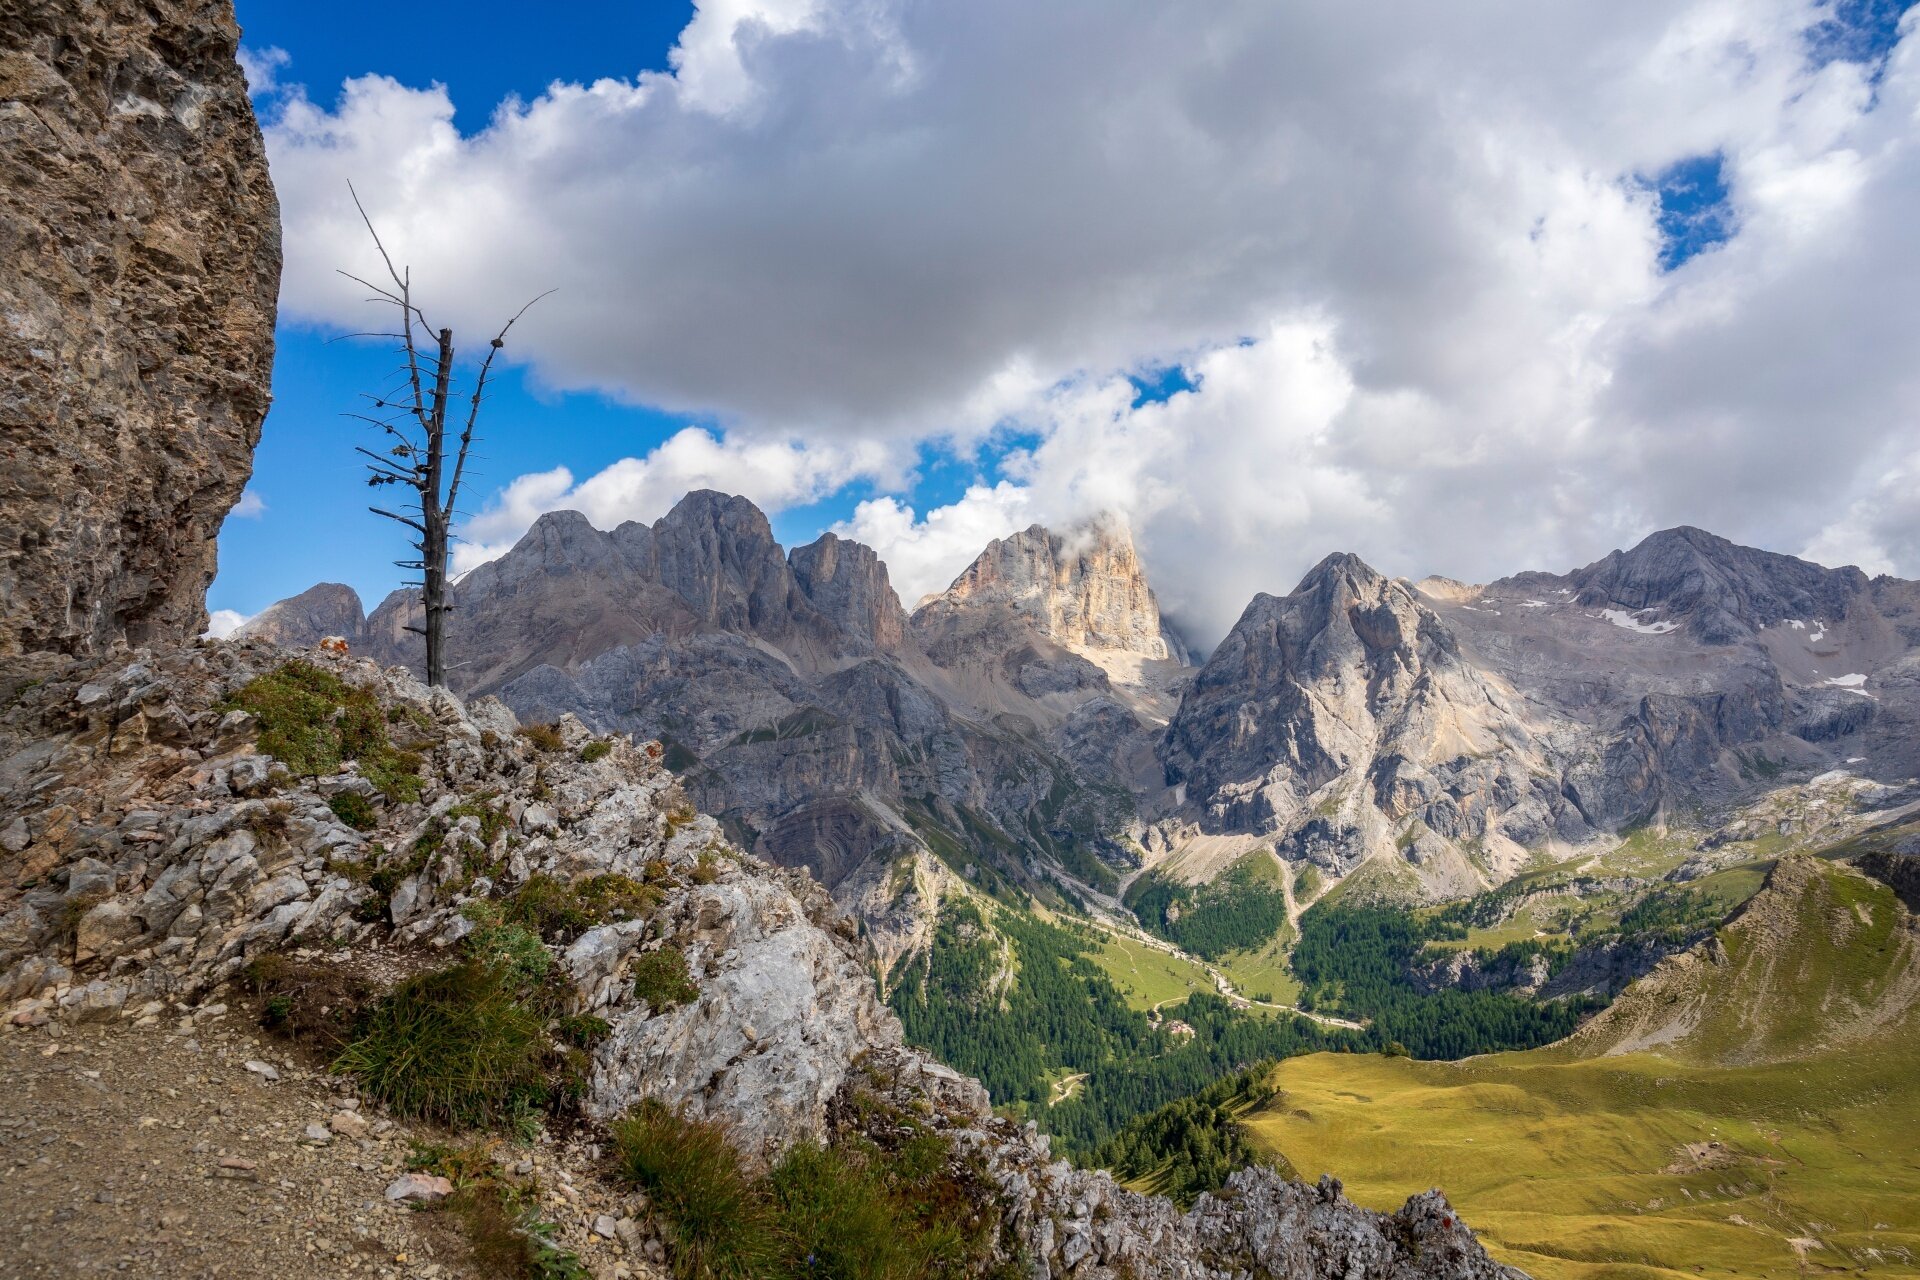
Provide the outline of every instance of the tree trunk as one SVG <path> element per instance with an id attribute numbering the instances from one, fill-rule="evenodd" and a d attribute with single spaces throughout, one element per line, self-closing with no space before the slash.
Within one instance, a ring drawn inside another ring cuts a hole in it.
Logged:
<path id="1" fill-rule="evenodd" d="M 448 554 L 448 535 L 451 513 L 439 503 L 445 457 L 444 435 L 454 350 L 452 329 L 442 328 L 438 334 L 439 355 L 431 404 L 432 425 L 428 435 L 428 462 L 423 507 L 425 530 L 423 541 L 423 597 L 425 612 L 427 684 L 436 688 L 445 686 L 445 656 L 446 574 Z"/>

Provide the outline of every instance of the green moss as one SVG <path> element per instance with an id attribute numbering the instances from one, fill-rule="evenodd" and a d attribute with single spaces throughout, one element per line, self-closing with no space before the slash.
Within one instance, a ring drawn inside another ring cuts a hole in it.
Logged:
<path id="1" fill-rule="evenodd" d="M 610 754 L 612 750 L 612 742 L 605 740 L 596 740 L 585 745 L 579 753 L 579 757 L 582 762 L 591 763 L 601 760 Z"/>
<path id="2" fill-rule="evenodd" d="M 357 830 L 370 830 L 376 823 L 376 816 L 371 802 L 363 795 L 352 792 L 341 792 L 329 799 L 329 808 L 343 822 Z"/>
<path id="3" fill-rule="evenodd" d="M 349 760 L 393 803 L 417 800 L 423 785 L 419 755 L 397 749 L 389 739 L 387 717 L 373 691 L 353 686 L 311 663 L 296 659 L 247 683 L 224 707 L 250 712 L 261 723 L 260 748 L 298 775 L 313 777 L 332 773 Z"/>
<path id="4" fill-rule="evenodd" d="M 635 959 L 632 968 L 633 994 L 657 1010 L 687 1004 L 698 998 L 698 988 L 692 981 L 686 957 L 682 951 L 670 944 L 653 951 L 643 953 Z"/>

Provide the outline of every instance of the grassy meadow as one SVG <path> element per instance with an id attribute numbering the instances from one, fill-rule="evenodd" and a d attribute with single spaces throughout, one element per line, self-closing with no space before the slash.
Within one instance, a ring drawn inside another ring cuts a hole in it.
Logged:
<path id="1" fill-rule="evenodd" d="M 1673 1280 L 1685 1276 L 1920 1275 L 1920 1025 L 1913 994 L 1920 977 L 1912 925 L 1888 888 L 1830 864 L 1796 858 L 1719 938 L 1719 946 L 1644 979 L 1574 1038 L 1543 1049 L 1440 1063 L 1364 1055 L 1317 1054 L 1280 1063 L 1273 1078 L 1282 1093 L 1245 1122 L 1257 1146 L 1283 1154 L 1305 1178 L 1334 1171 L 1357 1202 L 1384 1209 L 1439 1184 L 1499 1258 L 1544 1280 Z"/>

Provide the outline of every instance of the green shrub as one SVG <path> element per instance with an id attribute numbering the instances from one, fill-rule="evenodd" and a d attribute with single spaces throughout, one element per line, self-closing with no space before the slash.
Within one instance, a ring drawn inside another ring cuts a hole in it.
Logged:
<path id="1" fill-rule="evenodd" d="M 688 1120 L 649 1098 L 613 1127 L 617 1166 L 622 1177 L 648 1192 L 669 1245 L 669 1260 L 675 1280 L 758 1280 L 776 1275 L 782 1253 L 774 1219 L 763 1188 L 744 1170 L 740 1157 L 717 1122 Z"/>
<path id="2" fill-rule="evenodd" d="M 565 944 L 590 928 L 616 920 L 638 918 L 661 901 L 665 893 L 655 886 L 641 884 L 626 876 L 609 873 L 587 877 L 572 885 L 546 873 L 534 875 L 503 904 L 508 919 L 532 929 L 548 941 Z"/>
<path id="3" fill-rule="evenodd" d="M 531 991 L 546 979 L 552 968 L 552 958 L 539 936 L 521 925 L 503 921 L 497 904 L 488 901 L 467 903 L 461 913 L 475 925 L 463 941 L 469 954 L 483 964 L 500 968 L 512 984 L 524 992 Z"/>
<path id="4" fill-rule="evenodd" d="M 846 1148 L 831 1148 L 802 1143 L 789 1152 L 772 1172 L 770 1183 L 789 1267 L 793 1276 L 829 1276 L 841 1280 L 915 1280 L 928 1274 L 929 1260 L 920 1234 L 901 1216 L 900 1207 L 868 1162 Z"/>
<path id="5" fill-rule="evenodd" d="M 697 1000 L 699 992 L 691 977 L 686 957 L 682 951 L 670 944 L 653 951 L 640 953 L 633 963 L 633 993 L 656 1011 L 679 1006 Z"/>
<path id="6" fill-rule="evenodd" d="M 345 761 L 356 761 L 360 771 L 391 802 L 415 800 L 421 792 L 420 759 L 416 754 L 396 749 L 389 739 L 385 714 L 373 692 L 350 684 L 307 661 L 295 659 L 250 681 L 224 706 L 252 713 L 261 725 L 259 748 L 302 777 L 334 773 Z"/>
<path id="7" fill-rule="evenodd" d="M 605 873 L 587 877 L 574 886 L 577 897 L 595 925 L 641 917 L 664 899 L 664 890 L 654 885 L 640 883 L 627 876 L 613 873 Z"/>
<path id="8" fill-rule="evenodd" d="M 612 742 L 605 740 L 596 740 L 583 747 L 579 754 L 580 761 L 587 763 L 592 763 L 601 760 L 612 752 Z"/>
<path id="9" fill-rule="evenodd" d="M 886 1148 L 860 1137 L 794 1147 L 764 1176 L 751 1176 L 719 1123 L 691 1121 L 650 1099 L 613 1126 L 617 1169 L 626 1180 L 649 1192 L 669 1246 L 669 1263 L 677 1280 L 751 1277 L 755 1280 L 910 1280 L 981 1275 L 993 1252 L 999 1195 L 977 1159 L 970 1162 L 917 1120 L 874 1100 L 869 1115 L 888 1135 Z"/>
<path id="10" fill-rule="evenodd" d="M 611 1034 L 611 1025 L 604 1019 L 593 1015 L 577 1014 L 564 1016 L 556 1021 L 555 1034 L 560 1041 L 581 1050 L 590 1050 L 606 1039 Z"/>
<path id="11" fill-rule="evenodd" d="M 329 799 L 329 808 L 343 822 L 357 830 L 370 830 L 376 823 L 377 819 L 371 802 L 363 795 L 353 792 L 341 792 Z"/>
<path id="12" fill-rule="evenodd" d="M 389 1105 L 399 1115 L 461 1125 L 511 1124 L 548 1099 L 550 1087 L 546 1073 L 547 1045 L 543 1017 L 526 1003 L 506 967 L 470 959 L 448 969 L 416 977 L 400 985 L 370 1011 L 360 1035 L 340 1054 L 334 1069 L 355 1077 L 370 1096 Z"/>

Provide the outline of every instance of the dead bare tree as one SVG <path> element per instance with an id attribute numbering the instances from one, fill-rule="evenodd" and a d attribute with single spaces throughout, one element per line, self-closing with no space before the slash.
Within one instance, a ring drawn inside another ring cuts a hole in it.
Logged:
<path id="1" fill-rule="evenodd" d="M 410 506 L 400 512 L 373 505 L 368 510 L 412 529 L 417 559 L 395 561 L 401 568 L 421 571 L 421 587 L 425 625 L 405 627 L 425 637 L 427 682 L 435 687 L 446 684 L 445 618 L 454 606 L 447 600 L 449 535 L 492 366 L 514 324 L 544 293 L 521 308 L 492 339 L 468 396 L 464 422 L 449 469 L 446 434 L 459 395 L 454 383 L 455 346 L 452 328 L 432 326 L 411 295 L 410 268 L 397 269 L 350 183 L 349 190 L 391 278 L 391 290 L 343 271 L 342 275 L 374 291 L 373 301 L 395 305 L 403 322 L 398 333 L 356 335 L 398 338 L 405 361 L 395 377 L 405 376 L 398 390 L 383 394 L 362 393 L 374 411 L 346 415 L 377 427 L 391 442 L 383 453 L 355 446 L 368 459 L 369 487 L 399 486 L 411 490 Z M 420 349 L 423 336 L 434 344 L 426 355 Z"/>

